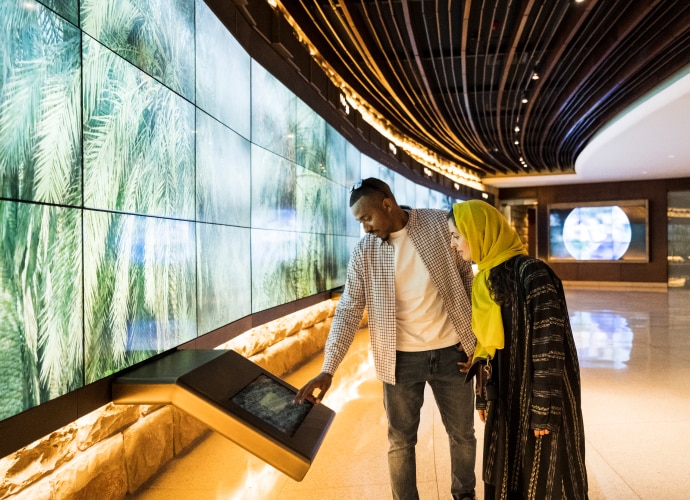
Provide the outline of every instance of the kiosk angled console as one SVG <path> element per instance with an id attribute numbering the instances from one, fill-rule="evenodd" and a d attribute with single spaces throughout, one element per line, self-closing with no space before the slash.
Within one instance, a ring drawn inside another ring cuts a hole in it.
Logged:
<path id="1" fill-rule="evenodd" d="M 306 401 L 301 404 L 292 403 L 297 389 L 233 351 L 215 350 L 191 350 L 181 349 L 145 363 L 116 377 L 112 385 L 113 402 L 119 404 L 172 404 L 193 416 L 211 428 L 297 481 L 303 480 L 336 413 L 322 404 L 315 405 Z"/>

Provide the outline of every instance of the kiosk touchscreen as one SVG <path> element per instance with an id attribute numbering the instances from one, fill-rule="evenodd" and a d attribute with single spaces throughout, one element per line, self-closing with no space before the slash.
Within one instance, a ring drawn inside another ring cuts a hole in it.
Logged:
<path id="1" fill-rule="evenodd" d="M 315 405 L 309 402 L 298 404 L 293 402 L 297 389 L 233 351 L 207 350 L 178 350 L 158 359 L 153 360 L 115 378 L 112 389 L 114 402 L 124 404 L 150 404 L 169 403 L 194 416 L 208 426 L 294 479 L 301 480 L 308 470 L 335 415 L 332 410 L 321 404 Z"/>

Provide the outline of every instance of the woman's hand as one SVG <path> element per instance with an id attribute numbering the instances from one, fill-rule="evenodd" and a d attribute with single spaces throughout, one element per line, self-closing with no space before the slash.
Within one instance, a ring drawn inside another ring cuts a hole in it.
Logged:
<path id="1" fill-rule="evenodd" d="M 488 411 L 485 409 L 479 409 L 477 410 L 480 420 L 483 422 L 481 423 L 486 423 L 486 419 Z"/>
<path id="2" fill-rule="evenodd" d="M 545 429 L 535 429 L 534 432 L 535 437 L 539 437 L 550 434 L 549 430 Z"/>

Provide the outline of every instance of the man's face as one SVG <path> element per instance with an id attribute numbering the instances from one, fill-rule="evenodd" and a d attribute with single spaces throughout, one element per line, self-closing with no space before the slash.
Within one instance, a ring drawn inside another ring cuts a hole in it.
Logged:
<path id="1" fill-rule="evenodd" d="M 374 194 L 371 196 L 362 196 L 351 208 L 352 213 L 356 220 L 361 223 L 364 231 L 373 234 L 383 240 L 387 240 L 391 232 L 392 224 L 392 206 L 390 198 L 382 198 Z"/>

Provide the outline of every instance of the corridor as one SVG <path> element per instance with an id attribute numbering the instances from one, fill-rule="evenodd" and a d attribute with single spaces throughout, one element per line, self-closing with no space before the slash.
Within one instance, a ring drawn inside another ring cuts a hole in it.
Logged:
<path id="1" fill-rule="evenodd" d="M 590 499 L 628 499 L 671 500 L 688 498 L 690 487 L 690 297 L 689 289 L 670 288 L 668 292 L 591 289 L 565 288 L 581 367 L 587 462 Z M 386 421 L 382 403 L 380 382 L 375 379 L 366 330 L 361 330 L 337 375 L 324 403 L 338 413 L 311 468 L 302 482 L 295 482 L 214 432 L 207 435 L 197 446 L 171 463 L 131 498 L 138 500 L 167 500 L 174 498 L 189 500 L 231 499 L 262 500 L 384 500 L 390 498 L 386 457 Z M 417 448 L 419 492 L 422 500 L 450 499 L 448 444 L 431 392 L 427 390 Z M 294 386 L 300 386 L 320 370 L 320 355 L 285 378 Z M 478 441 L 477 498 L 483 498 L 480 467 L 483 431 L 483 424 L 475 418 Z"/>

